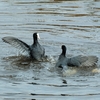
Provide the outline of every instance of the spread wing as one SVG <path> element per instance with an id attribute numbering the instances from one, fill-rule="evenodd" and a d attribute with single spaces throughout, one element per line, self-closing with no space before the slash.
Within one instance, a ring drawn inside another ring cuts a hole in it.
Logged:
<path id="1" fill-rule="evenodd" d="M 23 52 L 28 52 L 26 53 L 30 54 L 31 49 L 30 51 L 30 46 L 24 42 L 16 38 L 12 37 L 5 37 L 1 39 L 6 43 L 7 43 L 16 48 L 22 51 Z"/>
<path id="2" fill-rule="evenodd" d="M 98 57 L 94 56 L 86 56 L 78 55 L 80 56 L 76 56 L 68 59 L 68 65 L 71 66 L 84 67 L 90 67 L 95 65 L 98 60 Z"/>

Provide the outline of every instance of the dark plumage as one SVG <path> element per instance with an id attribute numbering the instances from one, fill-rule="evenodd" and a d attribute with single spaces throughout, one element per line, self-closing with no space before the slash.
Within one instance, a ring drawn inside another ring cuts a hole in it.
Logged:
<path id="1" fill-rule="evenodd" d="M 94 56 L 85 56 L 79 55 L 71 58 L 67 58 L 66 55 L 66 46 L 64 45 L 62 45 L 62 53 L 60 55 L 56 64 L 56 67 L 60 67 L 61 69 L 61 66 L 66 66 L 64 65 L 69 66 L 74 67 L 72 66 L 81 67 L 90 67 L 95 66 L 98 60 L 98 57 Z"/>
<path id="2" fill-rule="evenodd" d="M 31 45 L 29 45 L 22 41 L 16 38 L 8 36 L 9 37 L 6 37 L 2 38 L 3 41 L 10 44 L 11 45 L 19 49 L 23 52 L 27 52 L 31 58 L 39 61 L 42 60 L 45 55 L 45 49 L 39 44 L 38 39 L 38 35 L 39 34 L 35 33 L 33 35 L 33 44 Z"/>

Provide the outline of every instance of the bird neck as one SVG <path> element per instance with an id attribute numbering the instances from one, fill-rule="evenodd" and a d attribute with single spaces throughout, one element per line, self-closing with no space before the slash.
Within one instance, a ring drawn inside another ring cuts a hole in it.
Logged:
<path id="1" fill-rule="evenodd" d="M 32 44 L 34 44 L 38 43 L 38 39 L 36 38 L 34 38 L 34 43 Z"/>
<path id="2" fill-rule="evenodd" d="M 65 58 L 66 54 L 66 50 L 62 50 L 62 54 Z"/>

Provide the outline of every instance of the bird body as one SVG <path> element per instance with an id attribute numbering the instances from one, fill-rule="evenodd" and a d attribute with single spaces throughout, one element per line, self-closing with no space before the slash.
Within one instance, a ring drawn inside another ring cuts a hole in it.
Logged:
<path id="1" fill-rule="evenodd" d="M 31 52 L 32 52 L 30 56 L 33 58 L 37 59 L 38 60 L 42 60 L 45 55 L 45 50 L 39 43 L 35 44 L 37 45 L 33 44 L 30 46 Z M 38 48 L 38 49 L 37 50 L 37 48 Z"/>

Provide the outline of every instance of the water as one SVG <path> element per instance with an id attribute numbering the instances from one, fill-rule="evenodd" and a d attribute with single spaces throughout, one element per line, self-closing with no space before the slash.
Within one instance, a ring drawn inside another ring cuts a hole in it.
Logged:
<path id="1" fill-rule="evenodd" d="M 85 55 L 96 55 L 100 59 L 100 39 L 99 41 L 100 33 L 100 1 L 98 0 L 27 0 L 29 1 L 23 0 L 0 0 L 0 46 L 1 50 L 0 55 L 1 55 L 0 66 L 0 100 L 10 99 L 19 100 L 17 99 L 26 100 L 54 100 L 65 100 L 66 98 L 70 100 L 90 100 L 88 99 L 95 100 L 93 99 L 99 100 L 100 96 L 100 76 L 99 71 L 100 73 L 99 66 L 100 64 L 98 60 L 98 67 L 91 70 L 85 71 L 78 69 L 69 69 L 66 75 L 64 76 L 56 71 L 53 71 L 54 63 L 58 56 L 61 52 L 61 45 L 64 44 L 67 46 L 67 54 L 70 56 L 75 56 L 80 54 Z M 39 33 L 41 38 L 39 41 L 45 48 L 46 52 L 51 58 L 54 57 L 54 61 L 52 58 L 50 62 L 44 62 L 34 63 L 29 60 L 24 59 L 26 58 L 21 59 L 18 55 L 18 50 L 3 42 L 1 37 L 7 36 L 11 36 L 16 37 L 24 41 L 28 44 L 32 44 L 32 34 L 35 32 Z"/>

